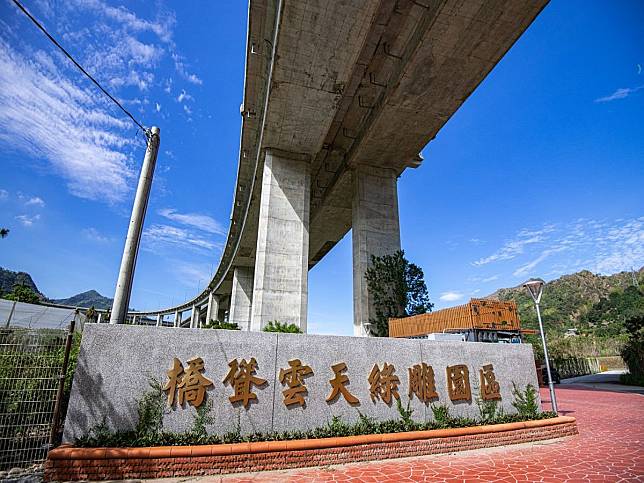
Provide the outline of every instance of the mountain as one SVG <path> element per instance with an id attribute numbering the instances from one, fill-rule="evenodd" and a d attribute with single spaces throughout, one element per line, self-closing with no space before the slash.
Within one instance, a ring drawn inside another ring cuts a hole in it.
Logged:
<path id="1" fill-rule="evenodd" d="M 39 295 L 41 299 L 46 298 L 38 289 L 30 275 L 25 272 L 16 272 L 0 267 L 0 294 L 12 292 L 14 285 L 25 285 L 31 289 L 34 292 Z"/>
<path id="2" fill-rule="evenodd" d="M 607 276 L 595 274 L 586 270 L 560 277 L 545 284 L 540 306 L 543 322 L 547 330 L 563 333 L 567 328 L 577 328 L 580 332 L 602 336 L 616 336 L 624 332 L 624 321 L 638 314 L 644 314 L 644 294 L 635 286 L 634 277 L 640 287 L 644 287 L 644 266 L 634 274 L 630 272 L 622 272 Z M 515 300 L 523 326 L 529 328 L 537 328 L 538 324 L 533 302 L 522 285 L 498 290 L 488 297 L 503 300 Z"/>
<path id="3" fill-rule="evenodd" d="M 113 299 L 103 296 L 95 290 L 91 290 L 63 299 L 55 299 L 50 301 L 57 304 L 75 306 L 88 308 L 92 306 L 97 309 L 111 309 L 113 301 Z"/>
<path id="4" fill-rule="evenodd" d="M 103 296 L 95 290 L 91 290 L 63 299 L 56 299 L 50 300 L 42 293 L 38 289 L 31 276 L 25 272 L 16 272 L 0 267 L 0 294 L 5 294 L 13 291 L 14 285 L 25 285 L 38 295 L 41 300 L 49 301 L 57 304 L 88 308 L 93 306 L 97 309 L 111 309 L 112 305 L 113 299 Z"/>

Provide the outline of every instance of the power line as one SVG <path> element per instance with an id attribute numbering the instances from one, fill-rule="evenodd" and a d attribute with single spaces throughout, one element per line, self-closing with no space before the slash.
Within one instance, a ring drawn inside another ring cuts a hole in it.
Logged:
<path id="1" fill-rule="evenodd" d="M 46 35 L 53 44 L 57 46 L 74 65 L 84 74 L 113 102 L 142 130 L 144 134 L 148 137 L 149 130 L 143 126 L 140 122 L 136 120 L 132 114 L 122 106 L 120 102 L 115 99 L 107 90 L 102 87 L 100 83 L 91 76 L 57 41 L 26 9 L 18 0 L 13 0 L 14 4 Z"/>

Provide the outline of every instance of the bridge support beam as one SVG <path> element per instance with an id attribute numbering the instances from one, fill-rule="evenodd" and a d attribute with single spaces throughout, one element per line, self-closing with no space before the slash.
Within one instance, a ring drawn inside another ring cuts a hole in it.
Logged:
<path id="1" fill-rule="evenodd" d="M 369 335 L 366 325 L 375 314 L 372 298 L 369 293 L 364 275 L 369 266 L 372 255 L 379 256 L 393 253 L 400 249 L 400 236 L 397 189 L 397 175 L 394 170 L 368 166 L 358 166 L 353 172 L 352 231 L 353 257 L 354 336 L 365 336 Z"/>
<path id="2" fill-rule="evenodd" d="M 237 323 L 241 330 L 250 330 L 250 326 L 251 312 L 253 300 L 253 280 L 254 274 L 253 267 L 243 267 L 239 266 L 234 268 L 232 289 L 230 305 L 229 322 L 233 323 Z"/>
<path id="3" fill-rule="evenodd" d="M 211 320 L 219 320 L 219 297 L 211 292 L 209 295 L 206 315 L 206 319 L 205 324 L 208 325 Z"/>
<path id="4" fill-rule="evenodd" d="M 293 323 L 306 333 L 307 321 L 308 273 L 310 186 L 309 159 L 294 159 L 290 154 L 268 150 L 265 159 L 262 183 L 255 268 L 253 303 L 251 330 L 259 331 L 270 321 L 275 320 L 285 323 Z"/>

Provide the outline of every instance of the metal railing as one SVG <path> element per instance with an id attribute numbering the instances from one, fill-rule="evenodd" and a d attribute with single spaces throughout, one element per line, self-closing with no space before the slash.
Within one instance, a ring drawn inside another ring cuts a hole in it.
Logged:
<path id="1" fill-rule="evenodd" d="M 67 366 L 74 328 L 73 320 L 68 330 L 56 329 L 32 329 L 11 327 L 0 329 L 0 470 L 4 471 L 15 468 L 24 468 L 44 461 L 49 450 L 58 438 L 61 404 Z"/>

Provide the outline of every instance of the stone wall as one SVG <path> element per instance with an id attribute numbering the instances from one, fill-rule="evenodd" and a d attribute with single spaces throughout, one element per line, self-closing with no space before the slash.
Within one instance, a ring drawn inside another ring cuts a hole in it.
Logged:
<path id="1" fill-rule="evenodd" d="M 382 420 L 399 418 L 394 397 L 389 404 L 372 395 L 369 377 L 376 363 L 381 371 L 386 363 L 394 367 L 393 375 L 398 377 L 397 391 L 404 406 L 410 401 L 414 420 L 428 420 L 432 418 L 430 403 L 447 404 L 452 415 L 477 417 L 479 413 L 476 401 L 480 396 L 479 369 L 491 363 L 500 389 L 501 403 L 506 413 L 513 412 L 512 382 L 523 389 L 528 384 L 538 386 L 531 345 L 489 344 L 382 338 L 367 338 L 193 329 L 160 328 L 136 326 L 116 326 L 89 324 L 85 327 L 65 425 L 64 442 L 72 442 L 104 420 L 110 428 L 125 430 L 135 426 L 137 419 L 137 402 L 149 388 L 150 377 L 165 384 L 174 359 L 178 359 L 187 371 L 189 359 L 200 357 L 204 361 L 202 375 L 213 382 L 206 389 L 206 401 L 212 401 L 215 423 L 208 428 L 209 432 L 222 434 L 239 428 L 242 433 L 279 431 L 314 428 L 326 424 L 335 414 L 346 421 L 354 421 L 360 413 Z M 231 361 L 256 360 L 255 376 L 267 381 L 259 387 L 250 386 L 257 398 L 244 407 L 242 402 L 231 403 L 229 399 L 235 393 L 231 385 L 223 382 L 230 370 Z M 307 391 L 303 396 L 306 406 L 284 404 L 287 377 L 282 385 L 279 379 L 281 369 L 286 370 L 295 358 L 313 371 L 302 379 Z M 434 369 L 437 398 L 422 403 L 416 395 L 409 397 L 409 368 L 423 362 Z M 446 366 L 468 365 L 471 400 L 451 401 L 448 395 Z M 173 431 L 184 431 L 191 427 L 196 410 L 189 403 L 168 408 L 163 427 Z M 334 374 L 331 366 L 345 362 L 346 389 L 360 402 L 352 405 L 341 395 L 327 403 Z"/>

